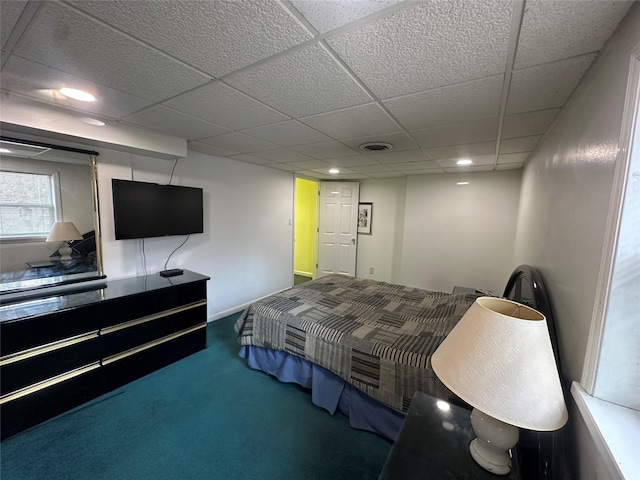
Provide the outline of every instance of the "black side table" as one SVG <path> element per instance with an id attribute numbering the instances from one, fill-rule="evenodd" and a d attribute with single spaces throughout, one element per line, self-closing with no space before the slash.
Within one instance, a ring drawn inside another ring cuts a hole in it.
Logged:
<path id="1" fill-rule="evenodd" d="M 470 411 L 461 407 L 444 402 L 450 408 L 442 409 L 438 404 L 439 400 L 421 392 L 416 392 L 402 426 L 398 437 L 391 450 L 378 480 L 395 480 L 432 479 L 437 480 L 452 479 L 521 480 L 518 468 L 517 458 L 512 457 L 512 469 L 509 475 L 495 475 L 480 467 L 472 458 L 469 452 L 469 444 L 475 437 L 470 420 Z"/>

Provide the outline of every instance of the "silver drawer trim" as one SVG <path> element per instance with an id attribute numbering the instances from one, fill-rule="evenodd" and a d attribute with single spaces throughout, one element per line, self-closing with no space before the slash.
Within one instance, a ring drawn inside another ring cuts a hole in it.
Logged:
<path id="1" fill-rule="evenodd" d="M 98 330 L 67 338 L 61 340 L 38 346 L 1 357 L 0 358 L 0 366 L 4 366 L 43 354 L 70 346 L 78 344 L 91 339 L 98 338 L 99 334 Z"/>
<path id="2" fill-rule="evenodd" d="M 128 328 L 145 323 L 186 311 L 203 306 L 207 305 L 207 300 L 203 300 L 197 302 L 178 307 L 147 316 L 139 318 L 101 329 L 99 334 L 104 335 L 116 332 L 120 330 Z"/>

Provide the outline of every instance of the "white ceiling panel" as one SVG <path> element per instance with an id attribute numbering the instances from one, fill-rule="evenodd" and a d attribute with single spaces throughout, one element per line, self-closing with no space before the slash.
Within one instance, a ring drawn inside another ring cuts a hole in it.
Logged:
<path id="1" fill-rule="evenodd" d="M 275 1 L 250 1 L 246 2 L 222 1 L 205 2 L 201 1 L 182 2 L 178 1 L 158 2 L 130 1 L 78 1 L 73 3 L 84 11 L 173 56 L 215 77 L 219 77 L 288 49 L 310 39 L 311 35 Z"/>
<path id="2" fill-rule="evenodd" d="M 520 69 L 524 67 L 576 56 L 600 50 L 628 9 L 632 2 L 618 1 L 567 1 L 527 0 L 516 56 L 515 68 Z"/>
<path id="3" fill-rule="evenodd" d="M 467 167 L 461 172 L 467 172 L 471 173 L 476 172 L 484 172 L 493 170 L 493 165 L 482 165 L 480 166 L 471 166 Z M 444 168 L 444 172 L 447 173 L 457 174 L 461 173 L 460 168 Z"/>
<path id="4" fill-rule="evenodd" d="M 433 159 L 448 159 L 452 158 L 457 159 L 495 154 L 496 148 L 496 141 L 492 142 L 486 142 L 470 144 L 458 145 L 426 149 L 425 150 Z"/>
<path id="5" fill-rule="evenodd" d="M 177 111 L 161 105 L 157 105 L 134 114 L 124 117 L 123 121 L 137 125 L 157 130 L 161 132 L 192 140 L 200 139 L 231 132 L 226 128 Z"/>
<path id="6" fill-rule="evenodd" d="M 195 87 L 209 81 L 208 77 L 171 59 L 163 54 L 138 42 L 133 42 L 121 33 L 109 27 L 103 25 L 57 2 L 44 2 L 35 18 L 16 46 L 14 52 L 23 57 L 47 65 L 53 65 L 59 70 L 87 80 L 113 88 L 147 100 L 158 101 Z"/>
<path id="7" fill-rule="evenodd" d="M 28 1 L 2 1 L 0 4 L 0 44 L 3 49 L 6 43 L 22 12 Z"/>
<path id="8" fill-rule="evenodd" d="M 318 32 L 324 33 L 352 22 L 394 5 L 398 4 L 402 0 L 333 0 L 329 2 L 325 0 L 290 0 L 292 5 L 305 17 Z"/>
<path id="9" fill-rule="evenodd" d="M 334 158 L 330 161 L 337 166 L 342 167 L 349 167 L 355 171 L 355 167 L 366 166 L 370 166 L 381 165 L 376 160 L 370 157 L 363 155 L 358 155 L 354 156 Z"/>
<path id="10" fill-rule="evenodd" d="M 498 126 L 498 118 L 492 119 L 481 120 L 454 125 L 449 125 L 434 127 L 412 131 L 411 133 L 422 148 L 430 148 L 462 144 L 476 143 L 490 141 L 496 138 Z"/>
<path id="11" fill-rule="evenodd" d="M 396 163 L 392 165 L 393 169 L 400 171 L 425 170 L 432 169 L 440 169 L 441 167 L 437 161 L 416 161 L 414 162 L 408 162 Z"/>
<path id="12" fill-rule="evenodd" d="M 2 86 L 3 90 L 19 93 L 40 101 L 112 118 L 118 118 L 150 105 L 150 102 L 121 91 L 76 78 L 70 75 L 51 67 L 30 61 L 14 55 L 9 58 L 2 71 Z M 59 93 L 59 89 L 71 86 L 91 93 L 98 99 L 94 102 L 85 102 L 74 100 Z"/>
<path id="13" fill-rule="evenodd" d="M 244 130 L 243 133 L 283 146 L 292 146 L 304 144 L 317 143 L 331 140 L 331 138 L 295 120 L 291 120 L 285 122 Z"/>
<path id="14" fill-rule="evenodd" d="M 539 141 L 541 137 L 540 135 L 534 136 L 521 137 L 509 139 L 502 140 L 500 146 L 499 154 L 507 154 L 512 153 L 529 152 L 533 151 L 535 147 Z"/>
<path id="15" fill-rule="evenodd" d="M 525 163 L 511 163 L 507 164 L 498 164 L 496 168 L 496 170 L 502 171 L 503 170 L 517 170 L 523 168 L 524 164 Z"/>
<path id="16" fill-rule="evenodd" d="M 200 141 L 192 141 L 188 143 L 188 149 L 194 151 L 216 156 L 227 157 L 238 154 L 235 151 L 218 147 L 210 144 L 204 143 Z"/>
<path id="17" fill-rule="evenodd" d="M 412 2 L 412 7 L 371 22 L 357 29 L 326 39 L 335 50 L 380 99 L 384 99 L 497 74 L 504 71 L 508 44 L 512 4 L 501 0 L 487 0 L 479 2 L 445 0 L 426 2 Z"/>
<path id="18" fill-rule="evenodd" d="M 326 142 L 314 144 L 297 146 L 291 147 L 291 149 L 309 156 L 320 159 L 327 159 L 354 155 L 354 150 L 339 142 L 336 141 L 332 142 Z"/>
<path id="19" fill-rule="evenodd" d="M 235 154 L 249 153 L 278 148 L 277 145 L 237 132 L 234 132 L 200 140 L 203 141 L 202 142 L 235 152 Z"/>
<path id="20" fill-rule="evenodd" d="M 295 151 L 285 148 L 281 148 L 277 149 L 258 152 L 253 154 L 275 162 L 293 162 L 312 159 L 311 157 Z"/>
<path id="21" fill-rule="evenodd" d="M 594 53 L 532 67 L 514 72 L 507 107 L 507 113 L 511 114 L 560 107 L 564 104 L 575 87 L 595 58 Z"/>
<path id="22" fill-rule="evenodd" d="M 292 117 L 306 116 L 370 102 L 371 98 L 319 43 L 245 70 L 225 78 L 226 82 L 242 91 Z"/>
<path id="23" fill-rule="evenodd" d="M 246 129 L 288 119 L 288 117 L 249 97 L 220 82 L 215 81 L 169 100 L 164 104 L 174 109 L 234 130 Z"/>
<path id="24" fill-rule="evenodd" d="M 414 130 L 432 126 L 456 124 L 476 119 L 497 118 L 500 112 L 500 102 L 503 83 L 503 76 L 493 76 L 487 78 L 426 91 L 421 93 L 391 99 L 383 102 L 396 119 L 407 129 Z"/>
<path id="25" fill-rule="evenodd" d="M 363 105 L 323 114 L 301 118 L 300 121 L 311 127 L 339 140 L 357 137 L 362 137 L 368 133 L 374 135 L 381 135 L 400 131 L 399 125 L 377 104 L 371 103 Z M 366 118 L 366 122 L 361 122 L 361 118 Z"/>
<path id="26" fill-rule="evenodd" d="M 393 164 L 405 162 L 432 160 L 432 159 L 423 149 L 418 149 L 414 150 L 409 150 L 397 152 L 394 151 L 386 153 L 371 153 L 366 155 L 378 162 L 384 164 Z"/>
<path id="27" fill-rule="evenodd" d="M 310 159 L 312 160 L 307 160 L 292 162 L 287 162 L 292 166 L 302 169 L 306 170 L 327 169 L 333 166 L 331 163 L 322 160 L 316 159 Z"/>
<path id="28" fill-rule="evenodd" d="M 524 153 L 502 154 L 498 156 L 498 165 L 503 164 L 522 164 L 526 161 L 530 154 L 530 152 L 522 152 Z"/>
<path id="29" fill-rule="evenodd" d="M 476 169 L 520 168 L 552 123 L 633 2 L 526 0 L 523 10 L 513 8 L 516 2 L 500 0 L 305 0 L 190 1 L 118 0 L 22 1 L 0 0 L 1 69 L 0 120 L 9 122 L 17 99 L 48 112 L 60 110 L 74 126 L 80 118 L 90 116 L 135 132 L 145 129 L 187 139 L 189 150 L 275 168 L 318 179 L 344 179 L 456 172 L 455 161 L 462 157 L 486 157 L 490 165 L 476 165 Z M 62 85 L 92 92 L 98 100 L 87 104 L 65 98 L 57 92 Z M 362 143 L 389 143 L 393 147 L 385 153 L 362 152 Z M 328 173 L 328 164 L 348 170 L 333 178 Z M 515 67 L 506 54 L 516 48 Z"/>
<path id="30" fill-rule="evenodd" d="M 506 120 L 503 127 L 502 136 L 505 139 L 542 134 L 546 132 L 560 111 L 560 109 L 549 109 L 507 116 Z"/>

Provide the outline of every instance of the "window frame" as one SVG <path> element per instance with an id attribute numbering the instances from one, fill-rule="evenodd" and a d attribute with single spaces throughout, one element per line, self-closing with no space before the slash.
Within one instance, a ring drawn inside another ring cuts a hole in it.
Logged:
<path id="1" fill-rule="evenodd" d="M 0 172 L 5 172 L 29 174 L 40 175 L 45 175 L 51 177 L 54 215 L 54 222 L 63 219 L 61 190 L 60 183 L 59 172 L 56 168 L 38 167 L 31 165 L 21 165 L 15 159 L 23 157 L 8 157 L 3 159 Z M 0 231 L 0 243 L 15 243 L 42 242 L 46 241 L 47 235 L 28 235 L 5 237 Z"/>

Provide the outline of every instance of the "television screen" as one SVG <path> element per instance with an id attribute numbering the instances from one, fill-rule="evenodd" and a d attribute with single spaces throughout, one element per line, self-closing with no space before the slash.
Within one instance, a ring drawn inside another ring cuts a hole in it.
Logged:
<path id="1" fill-rule="evenodd" d="M 203 190 L 199 188 L 171 185 L 166 185 L 126 180 L 112 179 L 113 204 L 114 212 L 115 236 L 116 240 L 203 233 Z"/>

